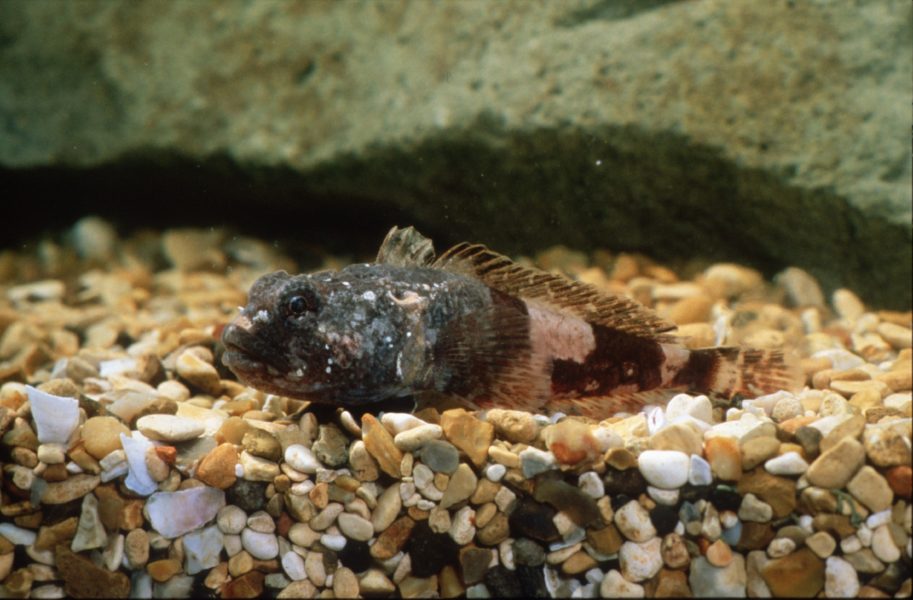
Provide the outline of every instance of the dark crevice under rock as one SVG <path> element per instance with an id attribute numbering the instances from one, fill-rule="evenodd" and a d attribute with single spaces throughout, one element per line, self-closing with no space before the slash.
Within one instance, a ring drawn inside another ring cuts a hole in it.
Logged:
<path id="1" fill-rule="evenodd" d="M 839 287 L 850 287 L 872 306 L 908 310 L 911 304 L 911 228 L 874 211 L 864 214 L 830 191 L 801 189 L 781 183 L 789 176 L 743 168 L 723 158 L 717 149 L 696 145 L 680 135 L 651 133 L 628 127 L 605 127 L 591 130 L 543 129 L 509 134 L 492 118 L 463 132 L 450 130 L 412 145 L 407 143 L 336 158 L 306 171 L 237 164 L 222 156 L 200 161 L 154 153 L 136 153 L 118 162 L 91 169 L 42 168 L 0 171 L 0 181 L 15 218 L 3 220 L 1 233 L 7 241 L 23 241 L 68 225 L 86 214 L 99 214 L 129 229 L 185 225 L 208 226 L 228 225 L 240 232 L 288 242 L 287 248 L 300 259 L 318 245 L 360 259 L 370 258 L 389 226 L 413 224 L 432 237 L 439 251 L 460 240 L 480 241 L 505 254 L 530 253 L 558 243 L 584 250 L 599 248 L 641 252 L 675 266 L 691 259 L 738 262 L 760 269 L 767 277 L 792 264 L 815 274 L 827 292 Z"/>

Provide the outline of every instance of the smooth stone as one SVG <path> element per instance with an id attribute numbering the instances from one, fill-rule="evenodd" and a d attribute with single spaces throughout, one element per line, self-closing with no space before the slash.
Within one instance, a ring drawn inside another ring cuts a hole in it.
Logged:
<path id="1" fill-rule="evenodd" d="M 305 523 L 294 523 L 288 531 L 288 539 L 294 544 L 306 548 L 310 547 L 315 542 L 320 539 L 321 534 L 313 530 Z"/>
<path id="2" fill-rule="evenodd" d="M 882 525 L 875 529 L 872 536 L 871 547 L 872 551 L 878 559 L 885 563 L 892 563 L 900 559 L 901 555 L 901 551 L 895 543 L 890 531 L 889 525 Z"/>
<path id="3" fill-rule="evenodd" d="M 216 519 L 217 525 L 224 534 L 239 535 L 247 524 L 247 514 L 240 507 L 230 504 L 223 507 L 218 511 Z"/>
<path id="4" fill-rule="evenodd" d="M 891 507 L 893 500 L 893 491 L 884 477 L 870 466 L 866 465 L 861 468 L 847 484 L 847 490 L 859 501 L 874 512 L 884 511 Z"/>
<path id="5" fill-rule="evenodd" d="M 308 474 L 315 474 L 317 470 L 324 467 L 311 450 L 300 444 L 292 444 L 286 448 L 284 455 L 285 461 L 296 470 Z"/>
<path id="6" fill-rule="evenodd" d="M 727 481 L 738 481 L 742 475 L 741 451 L 737 439 L 730 437 L 718 436 L 707 439 L 704 445 L 704 453 L 713 473 L 717 478 Z"/>
<path id="7" fill-rule="evenodd" d="M 194 353 L 193 348 L 188 348 L 179 355 L 175 362 L 175 370 L 180 377 L 188 383 L 206 393 L 213 396 L 218 396 L 221 392 L 222 385 L 218 372 L 215 367 L 202 359 Z"/>
<path id="8" fill-rule="evenodd" d="M 173 415 L 161 414 L 154 414 L 141 417 L 136 421 L 136 428 L 148 438 L 156 441 L 180 442 L 197 438 L 204 432 L 205 428 L 203 424 L 193 420 Z"/>
<path id="9" fill-rule="evenodd" d="M 45 504 L 53 505 L 64 504 L 82 497 L 96 488 L 101 480 L 99 476 L 86 474 L 78 474 L 67 478 L 63 481 L 48 483 L 46 487 L 40 496 L 40 503 Z M 32 489 L 34 494 L 35 488 Z"/>
<path id="10" fill-rule="evenodd" d="M 796 451 L 791 451 L 770 459 L 764 463 L 764 468 L 770 473 L 774 475 L 787 476 L 797 476 L 806 472 L 808 468 L 808 464 Z"/>
<path id="11" fill-rule="evenodd" d="M 241 451 L 239 459 L 243 472 L 243 478 L 249 481 L 272 482 L 280 473 L 279 464 L 253 455 L 245 451 Z"/>
<path id="12" fill-rule="evenodd" d="M 681 422 L 665 425 L 650 437 L 651 449 L 683 452 L 687 455 L 701 455 L 703 446 L 702 430 L 690 422 Z"/>
<path id="13" fill-rule="evenodd" d="M 153 528 L 165 538 L 173 539 L 201 527 L 214 518 L 225 503 L 225 492 L 206 486 L 199 486 L 173 492 L 158 492 L 151 495 L 146 501 L 144 512 Z"/>
<path id="14" fill-rule="evenodd" d="M 588 471 L 578 476 L 578 486 L 582 492 L 594 499 L 599 499 L 605 495 L 605 489 L 604 484 L 600 476 L 596 473 L 592 471 Z"/>
<path id="15" fill-rule="evenodd" d="M 660 550 L 662 540 L 656 536 L 649 540 L 641 543 L 629 541 L 623 543 L 619 551 L 618 556 L 622 575 L 629 581 L 640 582 L 651 578 L 658 573 L 662 566 L 663 562 Z"/>
<path id="16" fill-rule="evenodd" d="M 396 447 L 405 452 L 411 452 L 417 450 L 429 441 L 441 438 L 443 431 L 440 425 L 424 423 L 396 434 L 394 438 L 394 443 Z"/>
<path id="17" fill-rule="evenodd" d="M 100 460 L 113 451 L 122 448 L 120 434 L 129 434 L 130 429 L 114 417 L 106 416 L 96 416 L 86 420 L 81 430 L 81 437 L 86 451 L 93 457 Z"/>
<path id="18" fill-rule="evenodd" d="M 301 581 L 307 579 L 307 575 L 305 568 L 304 560 L 300 555 L 295 552 L 290 550 L 283 554 L 281 561 L 282 567 L 287 576 L 293 581 Z"/>
<path id="19" fill-rule="evenodd" d="M 678 394 L 669 400 L 665 410 L 665 417 L 668 422 L 673 422 L 678 418 L 686 415 L 707 423 L 713 423 L 712 406 L 708 397 L 703 395 L 695 396 L 691 396 L 687 394 Z"/>
<path id="20" fill-rule="evenodd" d="M 9 522 L 0 522 L 0 535 L 13 544 L 18 545 L 29 546 L 35 543 L 37 536 L 35 532 L 30 529 L 23 528 L 15 525 Z"/>
<path id="21" fill-rule="evenodd" d="M 442 498 L 439 504 L 440 508 L 448 508 L 470 497 L 475 490 L 478 483 L 478 480 L 475 474 L 467 464 L 461 463 L 457 468 L 450 480 Z"/>
<path id="22" fill-rule="evenodd" d="M 633 500 L 627 503 L 615 512 L 614 517 L 614 522 L 619 531 L 629 540 L 640 543 L 645 542 L 655 537 L 657 533 L 648 513 L 637 501 Z"/>
<path id="23" fill-rule="evenodd" d="M 133 529 L 125 536 L 124 551 L 128 566 L 134 569 L 139 569 L 145 566 L 149 559 L 150 553 L 150 546 L 148 533 L 143 529 Z"/>
<path id="24" fill-rule="evenodd" d="M 320 425 L 319 430 L 318 437 L 312 445 L 311 449 L 315 456 L 321 463 L 331 468 L 344 467 L 348 456 L 347 446 L 349 441 L 347 437 L 339 428 L 331 424 L 329 425 Z"/>
<path id="25" fill-rule="evenodd" d="M 736 490 L 743 496 L 751 493 L 772 507 L 774 518 L 782 518 L 790 514 L 796 508 L 796 482 L 790 479 L 773 475 L 760 468 L 758 468 L 749 473 L 745 473 L 739 482 Z"/>
<path id="26" fill-rule="evenodd" d="M 211 525 L 200 530 L 188 533 L 182 537 L 185 560 L 184 571 L 189 575 L 193 575 L 207 569 L 213 568 L 219 564 L 220 556 L 223 546 L 223 534 L 216 525 Z"/>
<path id="27" fill-rule="evenodd" d="M 739 554 L 734 554 L 730 563 L 724 567 L 713 566 L 705 557 L 700 556 L 691 562 L 688 580 L 691 590 L 695 597 L 746 597 L 747 575 L 744 558 Z"/>
<path id="28" fill-rule="evenodd" d="M 79 423 L 79 403 L 77 399 L 50 394 L 26 384 L 27 394 L 30 406 L 31 414 L 35 422 L 38 441 L 42 443 L 52 443 L 67 444 L 73 432 Z"/>
<path id="29" fill-rule="evenodd" d="M 611 569 L 600 582 L 599 591 L 600 598 L 641 598 L 645 597 L 645 590 L 643 586 L 629 581 L 617 570 Z"/>
<path id="30" fill-rule="evenodd" d="M 459 465 L 459 451 L 455 445 L 445 440 L 431 440 L 424 444 L 415 454 L 423 463 L 436 473 L 441 473 L 450 474 L 454 473 Z"/>
<path id="31" fill-rule="evenodd" d="M 860 586 L 858 574 L 851 564 L 840 557 L 832 556 L 826 559 L 824 591 L 827 598 L 853 598 L 857 596 Z"/>
<path id="32" fill-rule="evenodd" d="M 376 418 L 368 412 L 362 416 L 362 426 L 363 432 L 362 439 L 368 452 L 374 457 L 382 471 L 394 478 L 398 479 L 401 475 L 400 470 L 400 465 L 403 459 L 402 452 L 395 446 L 392 436 Z"/>
<path id="33" fill-rule="evenodd" d="M 740 450 L 742 457 L 742 466 L 743 470 L 748 471 L 753 469 L 758 465 L 776 455 L 780 445 L 780 441 L 775 437 L 762 436 L 750 439 L 740 445 Z"/>
<path id="34" fill-rule="evenodd" d="M 122 446 L 125 452 L 129 469 L 129 473 L 125 480 L 125 485 L 132 491 L 142 496 L 148 496 L 158 490 L 158 484 L 150 475 L 146 459 L 146 452 L 155 446 L 148 440 L 143 437 L 141 433 L 135 433 L 133 438 L 121 433 L 120 437 Z"/>
<path id="35" fill-rule="evenodd" d="M 556 468 L 557 464 L 557 460 L 552 452 L 546 451 L 530 446 L 521 451 L 519 455 L 523 476 L 527 478 L 531 478 L 546 471 Z"/>
<path id="36" fill-rule="evenodd" d="M 904 437 L 897 429 L 877 426 L 867 426 L 863 435 L 863 444 L 869 459 L 876 467 L 891 467 L 901 465 L 910 465 L 911 459 L 911 448 L 908 437 Z"/>
<path id="37" fill-rule="evenodd" d="M 863 464 L 865 459 L 865 451 L 863 445 L 853 438 L 846 437 L 842 439 L 839 443 L 825 451 L 810 465 L 805 475 L 810 484 L 828 489 L 842 489 L 856 473 Z"/>
<path id="38" fill-rule="evenodd" d="M 452 409 L 442 412 L 440 423 L 445 437 L 451 444 L 466 454 L 472 463 L 477 467 L 484 465 L 488 457 L 488 451 L 494 436 L 494 426 L 490 423 L 478 419 L 463 409 Z"/>
<path id="39" fill-rule="evenodd" d="M 402 507 L 402 500 L 399 484 L 392 484 L 378 497 L 377 504 L 372 513 L 371 520 L 373 528 L 375 532 L 381 532 L 387 529 L 396 519 Z"/>
<path id="40" fill-rule="evenodd" d="M 685 484 L 688 478 L 690 460 L 689 455 L 682 452 L 670 450 L 646 450 L 638 456 L 638 467 L 646 480 L 653 486 L 664 489 L 676 489 Z"/>
<path id="41" fill-rule="evenodd" d="M 195 472 L 195 477 L 207 485 L 223 490 L 229 488 L 236 482 L 237 478 L 235 471 L 236 467 L 239 463 L 239 456 L 234 444 L 222 443 L 205 455 L 199 463 Z"/>
<path id="42" fill-rule="evenodd" d="M 760 571 L 762 577 L 770 590 L 775 597 L 814 597 L 823 589 L 825 580 L 825 563 L 810 550 L 805 547 L 787 556 L 769 561 Z"/>
<path id="43" fill-rule="evenodd" d="M 354 514 L 343 512 L 337 518 L 337 524 L 339 528 L 346 537 L 359 541 L 366 541 L 370 540 L 374 533 L 374 528 L 371 521 Z"/>
<path id="44" fill-rule="evenodd" d="M 278 541 L 276 535 L 269 533 L 265 533 L 257 532 L 249 528 L 244 528 L 241 533 L 241 539 L 244 549 L 248 552 L 255 558 L 262 560 L 269 560 L 277 557 L 279 553 Z"/>
<path id="45" fill-rule="evenodd" d="M 257 511 L 249 516 L 246 521 L 246 525 L 255 532 L 264 533 L 273 533 L 276 528 L 276 524 L 272 517 L 265 511 Z"/>
<path id="46" fill-rule="evenodd" d="M 694 486 L 701 486 L 710 485 L 713 481 L 712 469 L 709 463 L 703 458 L 695 453 L 690 456 L 690 462 L 688 474 L 688 482 Z"/>

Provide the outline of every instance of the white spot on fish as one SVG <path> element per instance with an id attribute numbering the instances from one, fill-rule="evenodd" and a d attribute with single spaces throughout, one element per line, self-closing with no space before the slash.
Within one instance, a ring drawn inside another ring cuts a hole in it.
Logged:
<path id="1" fill-rule="evenodd" d="M 328 358 L 327 360 L 327 364 L 330 365 L 334 364 L 333 363 L 333 358 Z"/>
<path id="2" fill-rule="evenodd" d="M 595 162 L 596 167 L 597 166 L 601 166 L 602 165 L 602 161 L 601 159 L 597 159 Z"/>
<path id="3" fill-rule="evenodd" d="M 396 362 L 396 374 L 399 379 L 402 380 L 403 375 L 401 363 L 402 358 L 402 354 L 401 352 L 397 355 Z"/>
<path id="4" fill-rule="evenodd" d="M 332 369 L 331 368 L 330 366 L 327 366 L 325 370 L 326 373 L 329 374 L 330 374 Z"/>
<path id="5" fill-rule="evenodd" d="M 376 298 L 376 296 L 374 292 L 369 290 L 370 291 L 365 291 L 362 295 L 363 299 L 369 302 L 373 302 Z"/>
<path id="6" fill-rule="evenodd" d="M 269 314 L 267 310 L 261 308 L 252 319 L 253 322 L 267 322 L 269 319 Z"/>
<path id="7" fill-rule="evenodd" d="M 392 341 L 390 336 L 385 336 L 383 339 L 384 342 L 389 344 Z"/>

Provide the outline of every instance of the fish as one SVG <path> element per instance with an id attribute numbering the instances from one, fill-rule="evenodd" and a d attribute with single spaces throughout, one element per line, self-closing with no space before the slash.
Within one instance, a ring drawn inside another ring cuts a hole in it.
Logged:
<path id="1" fill-rule="evenodd" d="M 340 270 L 293 275 L 281 270 L 261 276 L 250 288 L 247 304 L 222 331 L 223 364 L 247 385 L 271 394 L 349 408 L 369 409 L 389 399 L 412 397 L 417 408 L 450 400 L 475 410 L 497 408 L 580 415 L 600 420 L 621 412 L 633 413 L 647 404 L 658 404 L 683 391 L 730 399 L 798 389 L 805 380 L 796 364 L 782 350 L 724 347 L 690 349 L 674 333 L 676 326 L 631 298 L 609 294 L 589 284 L 520 264 L 479 244 L 462 242 L 436 256 L 432 242 L 413 227 L 394 227 L 388 232 L 373 263 L 352 264 Z"/>

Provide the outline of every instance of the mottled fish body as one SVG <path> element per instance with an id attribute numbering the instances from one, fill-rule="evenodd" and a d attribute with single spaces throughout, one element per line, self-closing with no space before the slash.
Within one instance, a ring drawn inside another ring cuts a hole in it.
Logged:
<path id="1" fill-rule="evenodd" d="M 267 392 L 342 406 L 365 406 L 394 397 L 413 396 L 420 400 L 450 397 L 480 408 L 497 406 L 538 412 L 553 410 L 602 418 L 686 391 L 729 397 L 736 393 L 750 396 L 798 387 L 802 380 L 797 370 L 785 362 L 782 352 L 724 347 L 690 350 L 669 332 L 675 328 L 635 301 L 605 294 L 594 287 L 516 263 L 479 245 L 461 243 L 436 258 L 430 242 L 411 228 L 392 230 L 384 241 L 375 263 L 352 265 L 339 271 L 294 276 L 281 271 L 263 276 L 251 287 L 248 304 L 223 332 L 224 362 L 245 383 Z"/>

